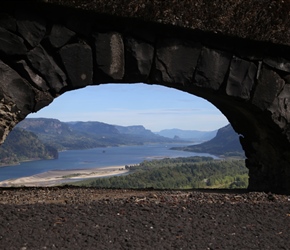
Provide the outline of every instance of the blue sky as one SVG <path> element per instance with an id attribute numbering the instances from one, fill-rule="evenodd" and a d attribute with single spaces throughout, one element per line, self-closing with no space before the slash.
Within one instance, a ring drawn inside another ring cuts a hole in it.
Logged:
<path id="1" fill-rule="evenodd" d="M 96 86 L 90 86 L 85 88 L 67 92 L 54 100 L 50 105 L 35 113 L 27 116 L 31 118 L 42 117 L 59 119 L 61 121 L 97 121 L 111 124 L 127 126 L 134 125 L 142 125 L 146 128 L 154 132 L 164 129 L 178 128 L 185 130 L 192 130 L 211 131 L 222 127 L 228 124 L 226 117 L 208 101 L 178 90 L 156 85 L 149 85 L 141 84 L 104 84 Z"/>

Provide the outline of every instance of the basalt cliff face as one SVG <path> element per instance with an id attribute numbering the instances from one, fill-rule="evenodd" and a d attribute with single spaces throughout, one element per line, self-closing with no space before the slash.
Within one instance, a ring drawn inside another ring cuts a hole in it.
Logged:
<path id="1" fill-rule="evenodd" d="M 250 177 L 249 189 L 278 192 L 290 192 L 290 86 L 290 58 L 289 3 L 285 1 L 217 1 L 144 1 L 65 1 L 47 0 L 37 1 L 1 2 L 0 35 L 0 136 L 3 141 L 11 129 L 31 112 L 36 112 L 51 103 L 53 99 L 67 91 L 84 87 L 90 85 L 108 83 L 133 83 L 140 82 L 163 85 L 205 98 L 216 106 L 228 119 L 234 129 L 240 136 L 240 140 L 246 156 L 246 164 L 249 169 Z"/>

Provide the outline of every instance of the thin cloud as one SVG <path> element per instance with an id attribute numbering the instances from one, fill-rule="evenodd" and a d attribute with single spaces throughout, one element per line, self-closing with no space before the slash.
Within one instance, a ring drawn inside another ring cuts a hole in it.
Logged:
<path id="1" fill-rule="evenodd" d="M 138 114 L 143 115 L 171 115 L 169 114 L 176 115 L 184 115 L 205 114 L 214 115 L 218 114 L 222 116 L 223 116 L 220 112 L 219 110 L 206 109 L 198 108 L 187 108 L 189 109 L 183 108 L 179 108 L 181 109 L 170 109 L 144 110 L 138 112 Z"/>

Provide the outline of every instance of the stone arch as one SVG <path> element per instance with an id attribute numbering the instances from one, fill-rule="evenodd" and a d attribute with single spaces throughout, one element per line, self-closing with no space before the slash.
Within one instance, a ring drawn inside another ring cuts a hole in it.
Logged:
<path id="1" fill-rule="evenodd" d="M 287 56 L 289 48 L 285 46 L 246 40 L 198 31 L 127 19 L 117 19 L 112 17 L 97 15 L 93 13 L 59 8 L 31 10 L 7 8 L 0 19 L 0 135 L 3 141 L 11 129 L 31 112 L 36 112 L 51 103 L 53 99 L 67 91 L 101 83 L 121 83 L 142 82 L 150 84 L 158 84 L 181 90 L 206 99 L 218 108 L 228 119 L 238 134 L 247 158 L 246 162 L 250 176 L 249 190 L 280 192 L 290 192 L 290 165 L 289 99 L 290 95 L 289 82 L 290 65 Z"/>

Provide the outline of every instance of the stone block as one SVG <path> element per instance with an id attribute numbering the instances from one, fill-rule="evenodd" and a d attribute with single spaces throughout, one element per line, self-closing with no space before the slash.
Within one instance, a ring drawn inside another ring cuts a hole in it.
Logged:
<path id="1" fill-rule="evenodd" d="M 21 114 L 19 115 L 24 118 L 28 114 L 33 110 L 34 102 L 34 94 L 33 90 L 27 81 L 24 79 L 14 70 L 0 60 L 0 81 L 1 85 L 0 87 L 0 91 L 2 95 L 5 100 L 9 100 L 16 105 L 17 109 L 14 110 L 17 112 L 18 109 Z"/>
<path id="2" fill-rule="evenodd" d="M 130 37 L 125 40 L 125 80 L 129 82 L 143 82 L 147 80 L 149 76 L 152 67 L 154 51 L 154 47 L 150 44 L 141 40 Z"/>
<path id="3" fill-rule="evenodd" d="M 0 38 L 1 36 L 0 43 L 0 51 L 5 54 L 8 55 L 22 55 L 26 54 L 27 50 L 27 49 L 24 44 L 24 42 L 22 38 L 0 27 Z"/>
<path id="4" fill-rule="evenodd" d="M 214 90 L 218 90 L 222 84 L 225 80 L 226 75 L 229 69 L 230 63 L 232 56 L 232 54 L 223 51 L 215 50 L 205 47 L 203 47 L 201 53 L 200 57 L 197 64 L 196 72 L 194 78 L 194 85 L 204 88 L 208 88 Z"/>
<path id="5" fill-rule="evenodd" d="M 51 32 L 48 38 L 52 46 L 56 48 L 59 48 L 63 46 L 74 36 L 75 36 L 75 32 L 72 31 L 65 27 L 61 25 L 55 24 L 52 28 Z"/>
<path id="6" fill-rule="evenodd" d="M 274 57 L 266 57 L 263 61 L 264 63 L 273 68 L 286 72 L 290 73 L 290 61 L 284 58 L 280 57 L 272 58 Z"/>
<path id="7" fill-rule="evenodd" d="M 16 15 L 17 21 L 17 25 L 18 31 L 27 42 L 33 47 L 37 46 L 41 41 L 44 37 L 46 32 L 46 23 L 44 19 L 34 13 L 25 11 L 18 10 Z"/>
<path id="8" fill-rule="evenodd" d="M 246 61 L 242 59 L 235 57 L 231 60 L 230 70 L 226 88 L 226 93 L 231 96 L 238 97 L 244 99 L 249 99 L 252 88 L 255 82 L 255 78 L 257 73 L 257 67 L 254 63 Z"/>
<path id="9" fill-rule="evenodd" d="M 75 44 L 70 44 L 65 46 L 59 51 L 63 64 L 64 64 L 69 81 L 72 85 L 72 89 L 81 88 L 79 87 L 84 87 L 93 83 L 92 77 L 93 75 L 93 66 L 92 51 L 89 45 L 85 44 L 77 43 Z"/>
<path id="10" fill-rule="evenodd" d="M 0 27 L 1 27 L 14 33 L 15 33 L 17 28 L 16 24 L 16 20 L 13 17 L 6 13 L 0 13 Z"/>
<path id="11" fill-rule="evenodd" d="M 265 65 L 263 65 L 260 75 L 259 79 L 258 79 L 254 94 L 252 99 L 252 103 L 257 107 L 263 111 L 266 110 L 276 109 L 272 106 L 276 104 L 275 100 L 276 98 L 283 88 L 285 84 L 284 80 L 275 72 Z"/>
<path id="12" fill-rule="evenodd" d="M 25 60 L 21 60 L 17 62 L 17 66 L 18 66 L 20 71 L 24 73 L 23 74 L 28 81 L 32 82 L 35 87 L 43 91 L 45 91 L 49 90 L 49 87 L 44 79 L 38 74 L 33 71 L 27 64 Z"/>
<path id="13" fill-rule="evenodd" d="M 36 112 L 43 108 L 44 107 L 48 106 L 54 99 L 49 92 L 44 92 L 37 90 L 35 90 L 35 104 L 32 111 L 35 112 Z"/>
<path id="14" fill-rule="evenodd" d="M 57 93 L 64 87 L 67 86 L 66 80 L 67 78 L 65 74 L 55 62 L 51 56 L 49 56 L 42 46 L 39 45 L 30 51 L 27 55 L 28 59 L 33 67 L 47 82 L 51 89 Z"/>
<path id="15" fill-rule="evenodd" d="M 200 53 L 201 49 L 201 44 L 189 41 L 170 38 L 171 39 L 160 40 L 157 44 L 155 60 L 155 66 L 152 70 L 152 75 L 150 81 L 179 84 L 184 85 L 192 83 L 194 73 Z"/>
<path id="16" fill-rule="evenodd" d="M 275 122 L 275 123 L 279 125 L 280 128 L 285 129 L 289 123 L 290 121 L 290 85 L 286 83 L 283 87 L 283 88 L 276 98 L 275 99 L 269 109 L 270 110 L 272 114 L 272 118 Z"/>
<path id="17" fill-rule="evenodd" d="M 109 79 L 118 80 L 122 80 L 124 75 L 124 71 L 125 58 L 123 38 L 122 38 L 121 34 L 114 32 L 107 33 L 99 33 L 94 35 L 95 41 L 95 68 L 94 70 L 95 78 L 98 82 L 104 80 L 111 80 Z"/>

